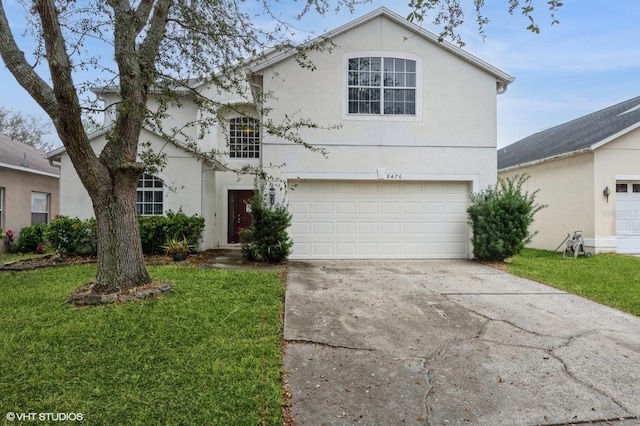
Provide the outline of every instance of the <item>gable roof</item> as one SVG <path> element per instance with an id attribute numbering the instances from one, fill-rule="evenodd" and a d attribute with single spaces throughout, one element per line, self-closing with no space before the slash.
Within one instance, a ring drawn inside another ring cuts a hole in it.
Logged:
<path id="1" fill-rule="evenodd" d="M 44 152 L 34 147 L 13 139 L 6 135 L 0 133 L 0 167 L 8 168 L 25 172 L 39 174 L 59 178 L 59 168 L 51 166 Z"/>
<path id="2" fill-rule="evenodd" d="M 532 163 L 573 155 L 586 151 L 591 151 L 635 129 L 640 127 L 640 96 L 631 99 L 527 137 L 504 148 L 498 150 L 498 170 L 518 167 Z"/>
<path id="3" fill-rule="evenodd" d="M 383 16 L 428 41 L 495 77 L 497 82 L 497 87 L 498 93 L 503 93 L 509 84 L 516 79 L 509 74 L 471 54 L 452 43 L 445 40 L 440 41 L 437 35 L 409 21 L 404 17 L 384 7 L 381 7 L 352 21 L 326 33 L 302 45 L 301 47 L 312 46 L 324 40 L 330 39 L 372 20 Z M 293 47 L 285 50 L 277 50 L 272 52 L 268 55 L 261 58 L 251 68 L 251 72 L 260 72 L 261 70 L 293 56 L 300 50 L 300 47 L 296 48 Z"/>
<path id="4" fill-rule="evenodd" d="M 150 133 L 166 141 L 183 150 L 194 157 L 194 159 L 201 161 L 207 165 L 213 167 L 217 171 L 227 171 L 228 169 L 218 161 L 204 153 L 196 151 L 187 145 L 179 141 L 167 139 L 162 135 L 144 126 L 142 130 Z M 63 146 L 52 151 L 47 155 L 47 158 L 53 161 L 60 161 L 61 155 L 66 152 L 66 147 Z M 100 130 L 89 135 L 88 136 L 89 141 L 91 142 L 101 136 L 105 135 L 112 126 Z"/>

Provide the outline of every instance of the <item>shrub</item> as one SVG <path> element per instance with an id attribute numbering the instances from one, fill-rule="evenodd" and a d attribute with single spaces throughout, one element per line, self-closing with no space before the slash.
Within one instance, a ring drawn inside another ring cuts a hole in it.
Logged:
<path id="1" fill-rule="evenodd" d="M 243 243 L 241 251 L 244 258 L 248 260 L 262 260 L 268 262 L 280 262 L 284 260 L 289 256 L 293 243 L 287 233 L 287 229 L 291 223 L 291 215 L 284 206 L 279 206 L 268 208 L 264 203 L 264 198 L 262 194 L 257 193 L 250 201 L 251 208 L 252 222 L 250 232 L 250 242 Z M 242 238 L 247 238 L 248 234 L 245 232 Z"/>
<path id="2" fill-rule="evenodd" d="M 160 253 L 163 251 L 161 247 L 167 239 L 164 232 L 163 225 L 166 219 L 164 216 L 139 216 L 138 219 L 142 245 L 143 252 L 147 254 L 155 254 Z"/>
<path id="3" fill-rule="evenodd" d="M 191 244 L 196 245 L 200 243 L 205 224 L 204 218 L 198 215 L 188 216 L 180 210 L 174 214 L 172 211 L 168 211 L 166 217 L 166 224 L 164 228 L 166 240 L 171 238 L 175 239 L 179 238 L 188 240 Z"/>
<path id="4" fill-rule="evenodd" d="M 188 216 L 180 210 L 176 213 L 169 211 L 166 216 L 139 216 L 138 219 L 140 228 L 141 240 L 144 253 L 151 254 L 157 254 L 165 251 L 162 247 L 168 240 L 186 238 L 191 244 L 196 245 L 202 240 L 202 234 L 205 226 L 204 219 L 198 215 Z"/>
<path id="5" fill-rule="evenodd" d="M 78 218 L 70 218 L 66 216 L 56 216 L 50 223 L 45 235 L 48 240 L 56 250 L 58 252 L 64 254 L 93 254 L 97 253 L 96 238 L 95 219 L 91 219 L 83 221 Z"/>
<path id="6" fill-rule="evenodd" d="M 47 228 L 47 224 L 42 223 L 31 226 L 23 227 L 20 232 L 16 249 L 20 252 L 35 252 L 40 244 L 44 244 L 46 241 L 45 233 Z"/>
<path id="7" fill-rule="evenodd" d="M 525 175 L 518 175 L 510 179 L 504 180 L 500 179 L 496 188 L 491 187 L 471 196 L 471 205 L 467 210 L 473 231 L 472 244 L 475 257 L 482 260 L 500 261 L 518 254 L 534 235 L 529 233 L 529 226 L 533 221 L 534 214 L 545 207 L 535 203 L 535 197 L 537 190 L 531 194 L 523 193 L 522 187 L 529 177 Z"/>

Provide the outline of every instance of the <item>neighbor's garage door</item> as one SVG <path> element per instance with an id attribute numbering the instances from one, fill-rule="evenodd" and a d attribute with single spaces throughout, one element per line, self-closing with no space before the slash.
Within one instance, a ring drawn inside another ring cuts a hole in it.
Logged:
<path id="1" fill-rule="evenodd" d="M 290 234 L 294 242 L 292 258 L 467 258 L 469 239 L 466 212 L 470 190 L 467 182 L 410 182 L 390 181 L 378 182 L 328 181 L 289 181 L 289 206 L 293 216 Z"/>
<path id="2" fill-rule="evenodd" d="M 617 251 L 621 253 L 636 254 L 640 253 L 640 182 L 618 182 L 616 186 L 616 213 Z"/>

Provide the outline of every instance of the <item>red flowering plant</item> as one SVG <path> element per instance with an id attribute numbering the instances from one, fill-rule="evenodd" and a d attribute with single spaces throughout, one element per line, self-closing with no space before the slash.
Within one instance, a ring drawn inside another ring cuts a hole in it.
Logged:
<path id="1" fill-rule="evenodd" d="M 14 251 L 15 247 L 15 241 L 14 234 L 12 230 L 7 230 L 5 234 L 5 241 L 7 248 L 8 251 L 10 252 Z"/>

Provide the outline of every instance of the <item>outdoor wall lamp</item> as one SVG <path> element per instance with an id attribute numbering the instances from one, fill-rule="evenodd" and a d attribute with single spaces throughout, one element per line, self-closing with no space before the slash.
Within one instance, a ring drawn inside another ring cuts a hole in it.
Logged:
<path id="1" fill-rule="evenodd" d="M 276 191 L 272 184 L 272 186 L 269 189 L 269 194 L 270 204 L 273 205 L 275 204 L 275 197 Z"/>
<path id="2" fill-rule="evenodd" d="M 608 204 L 608 199 L 611 191 L 610 190 L 608 186 L 607 185 L 603 191 L 603 194 L 606 198 Z"/>

